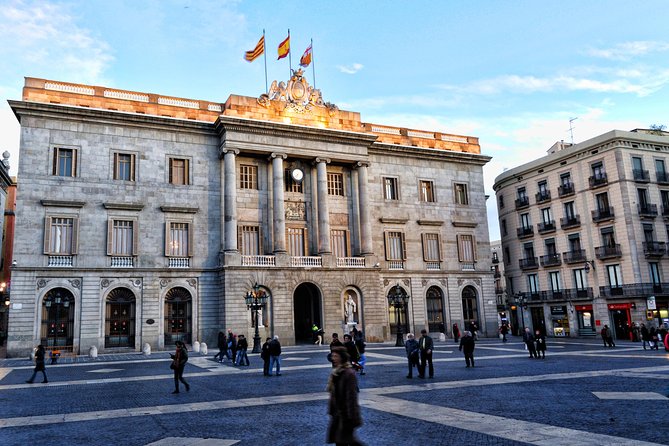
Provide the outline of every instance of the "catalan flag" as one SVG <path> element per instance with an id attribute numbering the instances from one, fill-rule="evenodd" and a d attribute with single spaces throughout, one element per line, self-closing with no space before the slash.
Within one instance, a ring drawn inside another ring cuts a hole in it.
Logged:
<path id="1" fill-rule="evenodd" d="M 303 54 L 300 60 L 300 66 L 304 67 L 308 67 L 311 63 L 312 59 L 312 45 L 310 44 Z"/>
<path id="2" fill-rule="evenodd" d="M 284 58 L 290 53 L 290 34 L 288 34 L 288 37 L 278 45 L 278 56 L 277 60 Z"/>
<path id="3" fill-rule="evenodd" d="M 264 53 L 265 47 L 265 40 L 264 33 L 253 50 L 245 52 L 245 59 L 249 62 L 253 62 L 257 58 Z"/>

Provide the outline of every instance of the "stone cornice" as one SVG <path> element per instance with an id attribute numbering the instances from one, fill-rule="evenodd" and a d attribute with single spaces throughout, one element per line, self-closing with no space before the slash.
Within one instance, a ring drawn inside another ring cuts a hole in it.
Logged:
<path id="1" fill-rule="evenodd" d="M 452 221 L 452 225 L 455 227 L 470 228 L 475 228 L 479 225 L 478 224 L 477 222 L 467 221 Z"/>
<path id="2" fill-rule="evenodd" d="M 56 207 L 77 208 L 81 208 L 85 206 L 86 202 L 80 201 L 57 200 L 47 199 L 43 199 L 39 201 L 43 206 L 48 207 Z"/>
<path id="3" fill-rule="evenodd" d="M 483 166 L 493 158 L 490 156 L 465 152 L 459 152 L 440 149 L 436 149 L 411 146 L 405 146 L 393 144 L 375 143 L 369 149 L 370 154 L 386 155 L 390 153 L 395 156 L 404 156 L 411 158 L 446 161 L 464 163 Z"/>
<path id="4" fill-rule="evenodd" d="M 444 223 L 444 221 L 438 220 L 419 220 L 416 222 L 420 225 L 427 226 L 442 226 Z"/>
<path id="5" fill-rule="evenodd" d="M 409 219 L 408 218 L 394 217 L 382 217 L 378 220 L 382 223 L 399 224 L 403 224 L 407 223 Z"/>
<path id="6" fill-rule="evenodd" d="M 161 211 L 167 213 L 177 213 L 194 214 L 199 211 L 199 207 L 171 206 L 173 205 L 164 205 L 160 207 Z"/>
<path id="7" fill-rule="evenodd" d="M 105 209 L 123 210 L 132 211 L 142 211 L 145 205 L 142 203 L 117 203 L 107 202 L 102 204 Z"/>

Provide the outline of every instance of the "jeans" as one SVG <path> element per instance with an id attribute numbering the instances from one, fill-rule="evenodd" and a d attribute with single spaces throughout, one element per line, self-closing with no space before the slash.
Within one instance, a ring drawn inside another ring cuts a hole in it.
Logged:
<path id="1" fill-rule="evenodd" d="M 276 375 L 280 375 L 280 364 L 281 366 L 280 356 L 270 356 L 270 361 L 269 374 L 271 377 L 272 371 L 276 364 Z"/>
<path id="2" fill-rule="evenodd" d="M 240 365 L 244 362 L 246 363 L 245 365 L 249 366 L 250 364 L 247 354 L 247 350 L 240 350 L 237 352 L 236 365 Z"/>

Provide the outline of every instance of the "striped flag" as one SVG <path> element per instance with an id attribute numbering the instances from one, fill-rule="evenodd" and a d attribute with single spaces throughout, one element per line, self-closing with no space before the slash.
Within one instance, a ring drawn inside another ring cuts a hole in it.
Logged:
<path id="1" fill-rule="evenodd" d="M 290 53 L 290 33 L 287 38 L 279 44 L 278 49 L 278 56 L 277 60 L 284 58 Z"/>
<path id="2" fill-rule="evenodd" d="M 265 47 L 265 40 L 264 33 L 258 42 L 254 49 L 250 51 L 246 51 L 244 57 L 248 62 L 252 62 L 264 53 Z"/>
<path id="3" fill-rule="evenodd" d="M 300 60 L 300 66 L 304 67 L 308 67 L 310 64 L 312 60 L 312 45 L 310 45 L 305 51 Z"/>

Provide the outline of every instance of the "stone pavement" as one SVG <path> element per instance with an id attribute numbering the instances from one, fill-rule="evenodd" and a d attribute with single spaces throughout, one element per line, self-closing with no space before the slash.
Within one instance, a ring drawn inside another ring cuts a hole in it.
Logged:
<path id="1" fill-rule="evenodd" d="M 359 377 L 360 395 L 364 424 L 358 431 L 360 439 L 368 445 L 406 444 L 435 445 L 467 444 L 486 445 L 636 445 L 669 444 L 669 397 L 669 354 L 662 351 L 644 351 L 639 343 L 622 342 L 615 348 L 605 349 L 597 340 L 549 339 L 546 360 L 528 359 L 522 343 L 516 338 L 505 344 L 496 339 L 478 341 L 475 368 L 465 368 L 463 357 L 453 342 L 437 343 L 435 351 L 435 379 L 408 379 L 403 349 L 387 344 L 368 344 L 368 374 Z M 192 352 L 185 374 L 192 391 L 172 396 L 173 384 L 168 352 L 155 352 L 149 357 L 140 354 L 104 355 L 94 362 L 77 357 L 47 368 L 49 384 L 25 384 L 33 365 L 26 359 L 0 360 L 0 445 L 44 444 L 99 445 L 323 445 L 328 422 L 326 384 L 331 367 L 326 360 L 327 347 L 307 346 L 284 347 L 281 377 L 262 377 L 262 365 L 257 355 L 250 355 L 252 367 L 235 367 Z"/>

